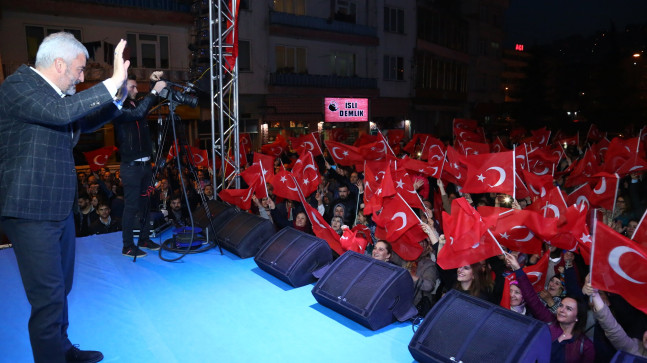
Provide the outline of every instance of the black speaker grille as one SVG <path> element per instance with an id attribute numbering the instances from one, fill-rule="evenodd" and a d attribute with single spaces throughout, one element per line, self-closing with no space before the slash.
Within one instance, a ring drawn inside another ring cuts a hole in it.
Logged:
<path id="1" fill-rule="evenodd" d="M 425 349 L 449 357 L 455 356 L 465 342 L 465 338 L 469 335 L 475 325 L 481 321 L 484 314 L 488 313 L 488 307 L 471 304 L 467 301 L 457 299 L 443 311 L 434 324 L 429 326 L 430 330 L 423 341 L 423 345 Z M 458 339 L 446 339 L 450 336 L 454 336 Z M 426 319 L 433 319 L 433 316 L 427 316 Z"/>
<path id="2" fill-rule="evenodd" d="M 349 258 L 347 263 L 341 264 L 334 274 L 324 282 L 321 288 L 326 293 L 338 298 L 341 297 L 343 302 L 347 304 L 351 304 L 354 310 L 365 311 L 375 300 L 376 295 L 382 292 L 385 282 L 390 280 L 394 274 L 398 272 L 399 267 L 386 264 L 379 264 L 360 255 L 354 255 L 344 256 Z"/>
<path id="3" fill-rule="evenodd" d="M 380 264 L 372 264 L 359 278 L 346 295 L 346 301 L 363 310 L 367 309 L 372 302 L 375 301 L 375 295 L 381 292 L 380 287 L 384 286 L 384 283 L 390 279 L 394 272 L 394 271 Z"/>
<path id="4" fill-rule="evenodd" d="M 351 257 L 352 261 L 339 265 L 335 272 L 329 276 L 321 286 L 322 291 L 334 297 L 341 297 L 345 292 L 358 274 L 367 267 L 370 261 L 355 258 Z"/>
<path id="5" fill-rule="evenodd" d="M 527 322 L 512 319 L 494 311 L 483 323 L 476 333 L 475 339 L 471 343 L 468 350 L 461 359 L 466 362 L 495 362 L 500 361 L 501 357 L 509 357 L 519 348 L 517 339 L 511 341 L 512 337 L 522 337 L 527 335 L 527 331 L 529 327 Z M 502 324 L 503 320 L 506 324 Z"/>

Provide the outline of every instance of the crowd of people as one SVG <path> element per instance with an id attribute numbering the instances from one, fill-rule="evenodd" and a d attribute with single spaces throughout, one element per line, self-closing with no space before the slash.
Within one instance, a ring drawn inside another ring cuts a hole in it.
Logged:
<path id="1" fill-rule="evenodd" d="M 401 266 L 410 272 L 415 288 L 414 303 L 422 316 L 451 288 L 549 323 L 553 343 L 552 361 L 578 362 L 607 361 L 617 348 L 647 357 L 647 315 L 629 304 L 619 295 L 593 289 L 587 274 L 588 266 L 580 254 L 545 244 L 542 253 L 527 254 L 505 248 L 504 254 L 454 269 L 446 270 L 437 265 L 438 252 L 446 243 L 442 223 L 435 218 L 434 207 L 451 214 L 451 202 L 458 198 L 466 198 L 472 206 L 504 206 L 504 196 L 496 193 L 472 195 L 460 192 L 459 186 L 419 174 L 413 176 L 413 184 L 426 210 L 418 209 L 421 228 L 428 237 L 419 242 L 423 251 L 417 259 L 405 260 L 394 251 L 390 242 L 375 236 L 376 227 L 371 215 L 364 215 L 364 174 L 352 167 L 336 165 L 325 149 L 322 155 L 316 159 L 322 180 L 316 190 L 305 199 L 324 219 L 339 236 L 356 225 L 365 225 L 370 233 L 364 252 L 376 259 Z M 187 225 L 186 210 L 200 207 L 200 194 L 212 200 L 214 188 L 210 182 L 210 170 L 182 168 L 188 200 L 184 198 L 178 169 L 172 160 L 158 172 L 155 191 L 151 193 L 149 206 L 153 212 L 160 212 L 179 225 Z M 604 211 L 605 222 L 620 234 L 631 237 L 645 210 L 647 192 L 642 173 L 631 173 L 619 183 L 615 211 Z M 288 226 L 313 235 L 312 223 L 301 201 L 275 196 L 273 182 L 267 182 L 267 197 L 253 197 L 249 212 L 272 221 L 277 230 Z M 119 219 L 120 189 L 119 171 L 110 172 L 107 168 L 89 178 L 83 173 L 79 174 L 80 187 L 91 199 L 78 199 L 81 210 L 91 208 L 93 198 L 112 201 L 112 216 Z M 537 292 L 524 273 L 523 267 L 536 265 L 545 251 L 549 256 L 544 288 Z M 275 172 L 290 168 L 299 155 L 291 151 L 275 159 Z M 520 209 L 533 204 L 533 198 L 527 197 L 507 203 L 513 208 Z M 570 148 L 569 158 L 576 159 L 581 157 L 579 149 Z M 555 185 L 564 189 L 564 178 L 556 178 Z M 593 297 L 589 305 L 587 295 Z M 503 293 L 507 286 L 509 293 Z"/>

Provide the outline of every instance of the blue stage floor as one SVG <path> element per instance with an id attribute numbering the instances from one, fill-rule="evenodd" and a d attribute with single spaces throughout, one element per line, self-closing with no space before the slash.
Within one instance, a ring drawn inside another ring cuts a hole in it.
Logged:
<path id="1" fill-rule="evenodd" d="M 411 323 L 395 323 L 375 332 L 317 303 L 311 292 L 313 284 L 295 289 L 258 268 L 253 259 L 241 259 L 227 251 L 221 256 L 217 248 L 204 253 L 189 255 L 176 263 L 163 262 L 154 251 L 135 262 L 121 255 L 121 232 L 77 239 L 75 282 L 69 298 L 70 310 L 70 339 L 82 349 L 102 350 L 106 362 L 397 362 L 413 362 L 407 346 L 413 335 Z M 32 362 L 27 327 L 29 309 L 12 249 L 0 250 L 0 362 Z M 164 252 L 164 257 L 171 258 L 176 254 Z"/>

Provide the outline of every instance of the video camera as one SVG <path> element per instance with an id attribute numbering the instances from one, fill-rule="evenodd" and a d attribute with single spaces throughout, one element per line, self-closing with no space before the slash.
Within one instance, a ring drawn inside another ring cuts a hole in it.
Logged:
<path id="1" fill-rule="evenodd" d="M 162 90 L 159 94 L 159 96 L 170 101 L 173 101 L 178 103 L 187 105 L 193 108 L 197 107 L 198 103 L 198 97 L 190 93 L 195 93 L 194 85 L 190 83 L 184 85 L 172 82 L 165 79 L 162 79 L 168 86 Z M 173 89 L 173 87 L 176 87 L 182 90 Z"/>

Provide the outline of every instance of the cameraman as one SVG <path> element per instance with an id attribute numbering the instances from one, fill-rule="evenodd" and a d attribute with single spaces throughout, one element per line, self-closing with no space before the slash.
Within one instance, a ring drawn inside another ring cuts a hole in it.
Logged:
<path id="1" fill-rule="evenodd" d="M 148 221 L 149 201 L 148 192 L 152 178 L 151 158 L 152 154 L 152 141 L 146 116 L 157 100 L 158 94 L 166 87 L 166 83 L 160 80 L 163 74 L 162 70 L 151 73 L 150 80 L 155 83 L 151 92 L 140 101 L 136 101 L 137 89 L 137 82 L 132 75 L 127 81 L 127 99 L 123 102 L 122 115 L 114 120 L 116 139 L 121 157 L 120 172 L 124 190 L 124 209 L 122 218 L 123 244 L 122 255 L 132 257 L 143 257 L 148 255 L 140 249 L 159 250 L 160 246 L 150 240 L 150 225 Z M 137 245 L 134 244 L 133 230 L 136 222 L 135 217 L 138 217 L 137 223 L 140 231 Z"/>

